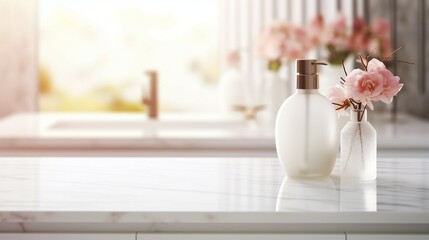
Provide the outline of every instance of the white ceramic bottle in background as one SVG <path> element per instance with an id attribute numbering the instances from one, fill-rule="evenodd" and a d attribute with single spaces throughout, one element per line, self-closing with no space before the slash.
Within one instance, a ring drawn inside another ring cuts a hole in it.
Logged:
<path id="1" fill-rule="evenodd" d="M 288 176 L 292 177 L 315 178 L 330 176 L 335 163 L 339 145 L 339 137 L 337 123 L 337 115 L 333 106 L 329 100 L 319 93 L 318 88 L 318 78 L 317 67 L 320 63 L 312 59 L 310 60 L 297 60 L 297 89 L 296 93 L 289 97 L 282 105 L 277 116 L 275 134 L 277 154 Z"/>
<path id="2" fill-rule="evenodd" d="M 227 116 L 238 116 L 242 115 L 235 109 L 238 107 L 246 107 L 248 103 L 249 95 L 248 83 L 245 74 L 239 70 L 240 59 L 237 52 L 232 52 L 228 54 L 226 62 L 227 62 L 227 69 L 220 79 L 219 87 L 220 89 L 220 108 L 222 113 Z"/>

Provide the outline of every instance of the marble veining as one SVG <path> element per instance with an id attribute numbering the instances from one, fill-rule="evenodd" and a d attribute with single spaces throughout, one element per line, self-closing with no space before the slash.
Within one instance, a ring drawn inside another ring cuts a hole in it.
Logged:
<path id="1" fill-rule="evenodd" d="M 177 217 L 186 218 L 185 214 L 192 214 L 194 220 L 216 221 L 225 216 L 219 214 L 247 213 L 264 214 L 281 214 L 281 212 L 374 213 L 423 213 L 429 217 L 429 159 L 421 158 L 386 158 L 378 160 L 378 177 L 376 181 L 359 183 L 340 181 L 338 165 L 330 178 L 316 180 L 294 179 L 285 178 L 277 159 L 271 158 L 0 158 L 0 222 L 75 221 L 84 217 L 89 221 L 101 222 L 144 221 L 178 221 Z"/>

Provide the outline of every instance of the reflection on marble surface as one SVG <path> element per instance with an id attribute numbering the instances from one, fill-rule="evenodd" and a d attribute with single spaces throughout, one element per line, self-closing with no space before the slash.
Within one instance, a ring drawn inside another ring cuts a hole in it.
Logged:
<path id="1" fill-rule="evenodd" d="M 369 212 L 373 212 L 377 211 L 377 180 L 360 182 L 354 181 L 341 180 L 340 187 L 340 211 L 350 211 Z"/>
<path id="2" fill-rule="evenodd" d="M 321 181 L 308 180 L 302 181 L 287 179 L 282 184 L 284 173 L 277 159 L 271 158 L 0 158 L 0 217 L 17 211 L 38 212 L 48 211 L 61 213 L 74 211 L 102 212 L 106 214 L 122 212 L 276 212 L 276 203 L 278 211 L 287 211 L 362 212 L 366 211 L 389 212 L 429 212 L 429 159 L 410 159 L 400 158 L 378 159 L 378 182 L 368 182 L 356 185 L 340 182 L 338 164 L 334 169 L 333 175 L 329 178 Z"/>
<path id="3" fill-rule="evenodd" d="M 377 184 L 376 180 L 363 182 L 355 181 L 346 181 L 340 180 L 335 176 L 321 179 L 295 179 L 286 177 L 283 182 L 277 199 L 276 210 L 281 212 L 288 211 L 311 212 L 373 212 L 377 211 Z"/>
<path id="4" fill-rule="evenodd" d="M 340 196 L 334 183 L 330 177 L 321 179 L 295 179 L 286 177 L 283 182 L 278 195 L 276 207 L 276 211 L 297 211 L 320 212 L 326 212 L 324 211 L 332 212 L 339 211 L 339 205 Z"/>

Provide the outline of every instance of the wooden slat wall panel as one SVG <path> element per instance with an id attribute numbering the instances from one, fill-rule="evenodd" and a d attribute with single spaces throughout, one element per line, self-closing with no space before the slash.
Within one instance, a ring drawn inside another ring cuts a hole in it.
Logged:
<path id="1" fill-rule="evenodd" d="M 239 36 L 239 49 L 242 49 L 241 69 L 246 72 L 249 72 L 251 67 L 250 64 L 250 57 L 251 51 L 248 50 L 251 48 L 251 35 L 250 26 L 251 22 L 248 20 L 251 20 L 250 15 L 251 15 L 250 8 L 251 5 L 249 1 L 245 0 L 236 0 L 238 4 L 237 10 L 238 14 L 238 27 L 237 25 Z"/>
<path id="2" fill-rule="evenodd" d="M 266 0 L 264 1 L 263 2 L 263 6 L 264 20 L 264 24 L 266 24 L 278 18 L 273 14 L 277 13 L 274 11 L 275 4 L 275 0 Z"/>
<path id="3" fill-rule="evenodd" d="M 426 17 L 427 12 L 425 11 L 426 9 L 426 0 L 420 0 L 419 3 L 419 14 L 418 12 L 419 18 L 419 38 L 418 42 L 419 48 L 420 51 L 418 60 L 419 64 L 419 86 L 420 92 L 424 95 L 426 92 L 427 94 L 426 87 L 425 77 L 426 73 L 426 57 L 423 53 L 425 52 L 426 47 L 425 40 L 426 42 L 426 37 L 425 33 L 427 30 L 426 20 L 427 16 Z"/>
<path id="4" fill-rule="evenodd" d="M 316 15 L 318 11 L 317 6 L 317 2 L 320 0 L 307 0 L 306 3 L 306 17 L 305 22 L 307 23 L 311 21 Z"/>
<path id="5" fill-rule="evenodd" d="M 347 17 L 348 24 L 352 24 L 353 18 L 353 0 L 343 0 L 342 3 L 342 11 L 348 18 Z"/>
<path id="6" fill-rule="evenodd" d="M 304 9 L 303 6 L 303 2 L 305 1 L 292 1 L 291 12 L 291 22 L 295 23 L 296 24 L 302 24 L 303 22 L 303 17 L 302 17 Z"/>
<path id="7" fill-rule="evenodd" d="M 229 17 L 227 9 L 227 3 L 224 1 L 219 1 L 218 8 L 218 25 L 219 33 L 225 33 L 229 30 L 228 29 L 227 23 L 229 22 Z M 226 68 L 226 63 L 224 60 L 228 50 L 228 41 L 227 37 L 224 36 L 227 34 L 219 34 L 218 40 L 219 42 L 219 54 L 220 58 L 218 59 L 219 63 L 219 68 L 220 72 L 224 72 Z"/>
<path id="8" fill-rule="evenodd" d="M 389 12 L 384 10 L 385 7 L 390 5 L 389 4 L 390 0 L 378 0 L 377 2 L 373 1 L 368 2 L 370 11 L 362 15 L 366 15 L 368 19 L 366 19 L 369 23 L 374 21 L 379 18 L 384 18 L 390 20 L 390 16 Z M 375 102 L 374 104 L 374 108 L 378 111 L 384 111 L 388 110 L 393 107 L 393 104 L 389 106 L 383 103 L 379 102 Z"/>
<path id="9" fill-rule="evenodd" d="M 309 23 L 316 15 L 318 11 L 317 6 L 317 2 L 320 0 L 307 0 L 306 3 L 306 10 L 305 23 Z M 318 58 L 318 53 L 317 49 L 315 49 L 308 53 L 306 57 L 309 58 Z"/>
<path id="10" fill-rule="evenodd" d="M 391 0 L 377 0 L 377 3 L 376 3 L 372 1 L 369 2 L 370 6 L 370 13 L 369 20 L 372 21 L 378 18 L 384 18 L 389 19 L 390 17 L 390 11 L 385 11 L 387 10 L 385 9 L 389 10 L 390 2 Z"/>
<path id="11" fill-rule="evenodd" d="M 356 1 L 356 5 L 357 15 L 360 16 L 364 16 L 364 1 L 366 0 L 354 0 Z"/>
<path id="12" fill-rule="evenodd" d="M 278 19 L 286 20 L 287 18 L 287 0 L 277 0 L 277 15 Z"/>
<path id="13" fill-rule="evenodd" d="M 264 68 L 263 64 L 261 60 L 252 56 L 254 52 L 253 47 L 253 42 L 258 36 L 262 30 L 264 26 L 264 20 L 263 22 L 264 14 L 262 10 L 263 8 L 263 0 L 251 0 L 251 14 L 252 22 L 250 27 L 251 31 L 251 39 L 249 40 L 250 44 L 250 52 L 249 56 L 251 60 L 252 64 L 252 68 L 250 72 L 252 84 L 256 86 L 260 83 L 259 79 L 263 77 Z M 255 96 L 256 99 L 259 96 Z"/>
<path id="14" fill-rule="evenodd" d="M 248 72 L 251 83 L 258 87 L 264 77 L 265 63 L 254 56 L 253 45 L 255 40 L 265 26 L 273 21 L 280 19 L 292 22 L 296 24 L 306 24 L 314 17 L 317 12 L 322 13 L 328 22 L 332 21 L 336 16 L 338 11 L 337 7 L 341 6 L 350 17 L 349 21 L 351 22 L 353 10 L 353 2 L 362 0 L 342 0 L 338 6 L 337 1 L 327 0 L 308 0 L 304 1 L 284 0 L 221 0 L 220 4 L 222 11 L 226 13 L 221 28 L 226 30 L 220 32 L 221 36 L 220 43 L 224 43 L 222 54 L 223 57 L 228 51 L 235 50 L 241 50 L 242 61 L 241 66 L 242 70 Z M 294 88 L 294 63 L 288 65 L 286 74 L 289 80 L 289 89 Z M 308 58 L 317 58 L 320 54 L 320 50 L 314 50 L 307 55 Z M 222 70 L 225 70 L 224 66 L 221 62 Z M 360 10 L 355 11 L 360 13 Z M 360 3 L 354 4 L 359 5 Z"/>
<path id="15" fill-rule="evenodd" d="M 339 9 L 347 15 L 350 24 L 354 16 L 361 16 L 368 22 L 380 17 L 390 19 L 391 24 L 397 22 L 393 36 L 398 36 L 394 41 L 399 46 L 404 45 L 405 49 L 397 53 L 397 58 L 417 62 L 413 65 L 397 64 L 397 68 L 391 68 L 401 76 L 406 85 L 398 98 L 398 111 L 405 111 L 429 118 L 429 79 L 428 75 L 429 63 L 424 57 L 429 55 L 429 48 L 426 47 L 429 40 L 428 25 L 429 17 L 415 16 L 419 13 L 423 14 L 429 11 L 429 0 L 418 0 L 414 1 L 402 0 L 379 0 L 375 1 L 363 0 L 308 0 L 304 1 L 284 0 L 252 0 L 248 1 L 234 0 L 223 0 L 227 8 L 244 8 L 240 5 L 246 5 L 248 10 L 239 13 L 247 16 L 239 18 L 249 20 L 240 24 L 231 24 L 237 16 L 233 14 L 236 10 L 227 9 L 229 13 L 227 23 L 229 31 L 224 32 L 228 41 L 229 50 L 238 47 L 237 41 L 240 41 L 240 47 L 247 43 L 248 51 L 243 68 L 247 68 L 251 74 L 253 83 L 257 84 L 263 77 L 264 67 L 262 62 L 254 57 L 251 51 L 252 43 L 264 26 L 274 19 L 284 19 L 299 24 L 308 22 L 317 11 L 321 12 L 327 22 L 331 22 L 336 16 Z M 319 50 L 308 53 L 307 57 L 315 57 L 323 55 L 323 50 Z M 294 65 L 290 63 L 288 74 L 289 79 L 294 79 Z M 234 35 L 236 29 L 241 27 L 250 33 L 241 33 L 240 38 Z M 392 12 L 393 1 L 397 3 L 397 11 L 396 16 Z M 396 110 L 379 103 L 378 109 Z M 422 25 L 422 18 L 426 23 Z M 247 36 L 246 40 L 241 39 Z"/>
<path id="16" fill-rule="evenodd" d="M 419 54 L 422 54 L 419 48 L 419 23 L 416 14 L 419 13 L 419 1 L 414 1 L 398 0 L 398 9 L 401 10 L 397 12 L 398 26 L 397 24 L 398 32 L 402 33 L 398 35 L 398 45 L 406 47 L 395 55 L 400 59 L 412 61 L 417 63 L 413 65 L 403 64 L 397 64 L 398 75 L 401 76 L 401 80 L 405 83 L 405 85 L 398 98 L 398 105 L 400 111 L 401 109 L 414 114 L 419 114 L 423 116 L 428 110 L 428 103 L 424 101 L 424 96 L 421 91 L 419 83 L 419 79 L 424 77 L 419 75 L 419 69 L 422 67 L 418 61 L 419 57 Z"/>
<path id="17" fill-rule="evenodd" d="M 225 22 L 226 27 L 227 31 L 224 33 L 227 40 L 227 50 L 230 51 L 235 49 L 238 48 L 237 40 L 237 33 L 236 35 L 237 29 L 236 6 L 235 1 L 225 1 L 225 5 L 226 9 L 225 10 L 227 17 L 227 22 Z"/>
<path id="18" fill-rule="evenodd" d="M 322 0 L 321 3 L 321 5 L 322 13 L 326 21 L 326 22 L 330 22 L 334 20 L 337 15 L 338 11 L 337 8 L 336 1 L 330 0 Z"/>
<path id="19" fill-rule="evenodd" d="M 429 119 L 429 59 L 426 59 L 425 64 L 426 64 L 425 69 L 426 69 L 425 74 L 423 77 L 423 79 L 426 83 L 425 100 L 424 100 L 426 104 L 425 103 L 426 108 L 423 112 L 422 116 Z M 425 22 L 425 52 L 423 53 L 426 58 L 429 56 L 429 32 L 428 27 L 429 29 L 429 17 L 427 16 L 426 15 Z M 428 13 L 429 11 L 429 1 L 425 0 L 425 12 Z"/>

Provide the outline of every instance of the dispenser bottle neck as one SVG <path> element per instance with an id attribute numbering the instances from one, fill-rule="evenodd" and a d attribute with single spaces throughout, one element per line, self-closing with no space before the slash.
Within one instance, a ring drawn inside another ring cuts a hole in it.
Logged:
<path id="1" fill-rule="evenodd" d="M 297 74 L 297 81 L 296 83 L 297 89 L 318 89 L 319 87 L 318 80 L 318 76 L 317 74 L 307 75 L 301 74 Z"/>
<path id="2" fill-rule="evenodd" d="M 319 90 L 317 89 L 297 89 L 297 93 L 302 94 L 319 94 Z"/>
<path id="3" fill-rule="evenodd" d="M 313 59 L 300 59 L 296 61 L 297 69 L 297 84 L 296 82 L 297 89 L 317 89 L 319 88 L 318 79 L 318 68 L 317 70 L 318 65 L 326 65 L 326 63 L 318 62 L 317 60 Z"/>

